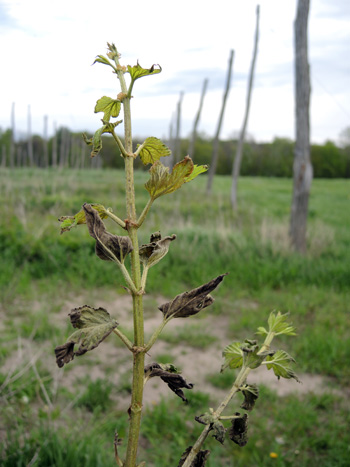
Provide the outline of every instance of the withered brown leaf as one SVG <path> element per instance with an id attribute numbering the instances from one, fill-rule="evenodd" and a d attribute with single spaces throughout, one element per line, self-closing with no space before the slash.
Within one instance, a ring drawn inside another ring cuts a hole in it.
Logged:
<path id="1" fill-rule="evenodd" d="M 56 362 L 60 368 L 74 359 L 75 356 L 79 356 L 97 347 L 103 340 L 107 338 L 110 334 L 119 324 L 114 320 L 105 309 L 101 308 L 96 309 L 85 305 L 81 307 L 74 309 L 69 314 L 72 326 L 77 329 L 68 339 L 66 343 L 55 348 Z M 73 349 L 77 344 L 77 350 Z"/>
<path id="2" fill-rule="evenodd" d="M 248 441 L 247 433 L 248 427 L 248 416 L 249 415 L 245 414 L 241 416 L 239 412 L 234 414 L 238 417 L 231 420 L 231 426 L 228 431 L 229 438 L 235 443 L 242 447 L 246 445 Z"/>
<path id="3" fill-rule="evenodd" d="M 190 467 L 205 467 L 206 462 L 210 454 L 210 450 L 202 450 L 197 453 L 197 454 L 192 463 Z M 192 449 L 192 446 L 189 446 L 184 452 L 181 457 L 178 467 L 182 467 L 186 460 L 189 454 Z"/>
<path id="4" fill-rule="evenodd" d="M 169 388 L 185 402 L 187 402 L 187 399 L 184 394 L 181 388 L 193 389 L 193 383 L 187 383 L 186 381 L 180 374 L 176 373 L 176 368 L 172 365 L 162 365 L 157 363 L 153 363 L 146 366 L 144 370 L 146 379 L 158 376 L 167 384 Z"/>
<path id="5" fill-rule="evenodd" d="M 139 250 L 140 258 L 143 264 L 149 267 L 153 266 L 159 262 L 168 252 L 170 243 L 177 238 L 175 234 L 162 238 L 161 239 L 160 231 L 152 234 L 150 239 L 150 243 L 142 245 Z"/>
<path id="6" fill-rule="evenodd" d="M 103 260 L 112 261 L 116 259 L 121 262 L 124 262 L 125 256 L 133 250 L 132 242 L 128 236 L 119 236 L 108 233 L 103 222 L 98 212 L 94 209 L 89 204 L 85 203 L 83 207 L 85 214 L 86 221 L 90 236 L 96 240 L 96 245 L 95 249 L 97 256 Z"/>
<path id="7" fill-rule="evenodd" d="M 209 295 L 221 282 L 227 273 L 219 276 L 205 284 L 188 292 L 185 292 L 176 296 L 173 300 L 158 307 L 163 314 L 165 319 L 170 317 L 177 318 L 185 318 L 194 315 L 214 302 L 214 298 Z"/>

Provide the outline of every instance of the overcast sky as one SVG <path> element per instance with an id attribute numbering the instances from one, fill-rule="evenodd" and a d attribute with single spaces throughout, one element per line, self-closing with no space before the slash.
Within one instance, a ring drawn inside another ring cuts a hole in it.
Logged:
<path id="1" fill-rule="evenodd" d="M 134 135 L 167 137 L 180 92 L 184 91 L 181 134 L 184 138 L 190 133 L 198 107 L 202 85 L 205 78 L 209 80 L 208 89 L 198 130 L 210 136 L 215 134 L 223 96 L 230 50 L 235 50 L 232 82 L 221 135 L 222 140 L 239 132 L 243 120 L 249 71 L 253 49 L 257 0 L 179 0 L 175 1 L 145 0 L 82 1 L 78 0 L 0 0 L 0 39 L 1 61 L 0 124 L 1 129 L 10 127 L 11 106 L 15 102 L 17 131 L 26 133 L 28 104 L 31 108 L 33 132 L 43 134 L 44 115 L 48 115 L 49 133 L 53 132 L 54 125 L 67 126 L 74 131 L 95 131 L 100 125 L 101 114 L 94 114 L 95 101 L 104 95 L 115 98 L 120 89 L 118 80 L 109 67 L 99 64 L 91 66 L 97 54 L 106 54 L 106 42 L 114 42 L 122 55 L 121 64 L 134 65 L 138 61 L 145 69 L 154 63 L 162 65 L 163 73 L 138 80 L 133 89 L 132 113 Z M 309 24 L 309 58 L 311 69 L 311 141 L 321 144 L 328 139 L 337 141 L 340 132 L 350 124 L 350 0 L 311 0 Z M 275 137 L 294 137 L 293 25 L 296 12 L 296 0 L 260 0 L 260 37 L 248 132 L 257 141 L 270 141 Z"/>

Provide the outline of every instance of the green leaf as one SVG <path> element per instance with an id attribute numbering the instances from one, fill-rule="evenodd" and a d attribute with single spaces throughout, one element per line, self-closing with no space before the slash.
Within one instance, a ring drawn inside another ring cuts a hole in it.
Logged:
<path id="1" fill-rule="evenodd" d="M 145 76 L 157 74 L 161 72 L 162 68 L 158 65 L 154 64 L 148 69 L 142 68 L 138 62 L 136 63 L 138 64 L 132 67 L 129 64 L 127 67 L 128 71 L 130 74 L 132 81 L 135 81 L 140 78 Z"/>
<path id="2" fill-rule="evenodd" d="M 158 237 L 157 236 L 157 241 L 152 241 L 153 238 L 155 238 L 155 234 L 151 234 L 151 243 L 142 245 L 139 250 L 140 259 L 145 266 L 151 267 L 158 263 L 168 252 L 169 248 L 171 242 L 176 239 L 176 235 L 168 236 L 163 239 L 161 239 L 160 233 Z"/>
<path id="3" fill-rule="evenodd" d="M 171 318 L 185 318 L 197 314 L 198 312 L 212 304 L 215 300 L 209 294 L 219 285 L 227 274 L 223 274 L 193 290 L 178 295 L 172 300 L 158 307 L 163 314 L 165 319 Z"/>
<path id="4" fill-rule="evenodd" d="M 153 164 L 162 157 L 170 156 L 171 151 L 160 139 L 153 137 L 148 137 L 142 145 L 138 145 L 136 153 L 140 155 L 140 157 L 144 165 Z"/>
<path id="5" fill-rule="evenodd" d="M 248 416 L 249 415 L 245 414 L 241 416 L 240 413 L 236 413 L 236 418 L 231 420 L 231 426 L 228 432 L 229 438 L 235 443 L 242 447 L 246 445 L 248 441 L 247 430 L 248 432 Z"/>
<path id="6" fill-rule="evenodd" d="M 96 240 L 95 252 L 98 257 L 103 260 L 119 262 L 123 263 L 127 254 L 133 250 L 132 242 L 128 236 L 119 236 L 108 233 L 103 222 L 98 212 L 94 209 L 89 204 L 85 203 L 83 209 L 85 213 L 86 221 L 90 236 Z"/>
<path id="7" fill-rule="evenodd" d="M 107 58 L 102 55 L 98 55 L 93 63 L 94 64 L 98 62 L 112 67 L 113 68 L 114 68 L 113 64 Z"/>
<path id="8" fill-rule="evenodd" d="M 281 350 L 277 350 L 273 356 L 268 356 L 266 359 L 266 365 L 269 370 L 272 368 L 274 372 L 278 379 L 281 377 L 288 379 L 294 378 L 298 383 L 300 381 L 292 368 L 291 364 L 296 362 L 287 352 Z"/>
<path id="9" fill-rule="evenodd" d="M 192 181 L 195 178 L 202 173 L 206 172 L 208 170 L 209 166 L 207 165 L 199 165 L 201 166 L 196 165 L 195 164 L 192 173 L 187 177 L 186 178 L 185 183 Z"/>
<path id="10" fill-rule="evenodd" d="M 272 311 L 268 319 L 269 331 L 275 333 L 275 335 L 282 335 L 280 334 L 292 335 L 292 336 L 296 335 L 295 330 L 295 329 L 291 324 L 287 322 L 288 313 L 282 315 L 281 312 L 276 313 Z"/>
<path id="11" fill-rule="evenodd" d="M 241 392 L 242 392 L 244 397 L 244 401 L 241 406 L 244 410 L 246 410 L 251 411 L 254 407 L 256 401 L 259 395 L 259 391 L 258 387 L 254 384 L 250 385 L 246 384 L 240 388 Z"/>
<path id="12" fill-rule="evenodd" d="M 243 353 L 242 349 L 243 343 L 239 342 L 235 342 L 225 347 L 223 351 L 223 356 L 225 359 L 225 361 L 221 368 L 221 372 L 225 371 L 226 367 L 227 368 L 233 369 L 242 367 L 243 363 Z"/>
<path id="13" fill-rule="evenodd" d="M 259 345 L 256 344 L 256 341 L 252 341 L 246 340 L 246 345 L 242 346 L 243 356 L 243 363 L 245 367 L 252 369 L 258 368 L 268 355 L 273 355 L 274 351 L 267 350 L 261 353 Z"/>
<path id="14" fill-rule="evenodd" d="M 156 161 L 152 166 L 149 172 L 151 176 L 149 180 L 145 185 L 146 190 L 148 191 L 152 199 L 154 200 L 160 196 L 171 193 L 180 188 L 185 183 L 192 180 L 193 178 L 201 173 L 199 168 L 196 168 L 196 174 L 192 177 L 191 175 L 194 170 L 194 165 L 192 160 L 189 156 L 187 156 L 173 167 L 172 173 L 169 173 L 169 168 L 164 166 L 160 161 Z M 200 167 L 204 166 L 196 166 Z"/>
<path id="15" fill-rule="evenodd" d="M 97 347 L 118 325 L 117 321 L 113 320 L 105 309 L 101 308 L 96 309 L 86 305 L 79 308 L 73 309 L 69 315 L 73 327 L 79 329 L 70 336 L 65 344 L 55 348 L 56 362 L 60 368 L 74 359 L 74 356 L 79 356 Z M 77 350 L 73 349 L 77 346 Z"/>
<path id="16" fill-rule="evenodd" d="M 263 335 L 267 335 L 268 333 L 268 331 L 263 327 L 258 327 L 258 329 L 256 333 L 256 334 Z"/>
<path id="17" fill-rule="evenodd" d="M 104 124 L 101 128 L 97 130 L 92 138 L 88 139 L 86 135 L 84 134 L 82 135 L 84 140 L 87 145 L 92 145 L 93 149 L 91 153 L 91 157 L 94 157 L 99 154 L 99 153 L 102 149 L 102 134 L 107 133 L 112 133 L 115 127 L 121 123 L 122 123 L 122 120 L 112 123 L 105 122 L 102 120 Z"/>
<path id="18" fill-rule="evenodd" d="M 103 121 L 108 123 L 111 117 L 116 117 L 119 115 L 121 108 L 121 102 L 117 99 L 113 99 L 109 97 L 105 96 L 104 96 L 98 100 L 95 107 L 95 113 L 101 112 L 105 112 L 104 113 Z"/>
<path id="19" fill-rule="evenodd" d="M 86 224 L 86 218 L 84 209 L 82 208 L 78 213 L 73 216 L 61 216 L 58 220 L 61 224 L 61 234 L 72 229 L 72 228 L 82 224 Z M 91 203 L 90 206 L 97 211 L 101 219 L 107 218 L 108 216 L 107 212 L 112 212 L 112 208 L 105 208 L 102 204 Z"/>

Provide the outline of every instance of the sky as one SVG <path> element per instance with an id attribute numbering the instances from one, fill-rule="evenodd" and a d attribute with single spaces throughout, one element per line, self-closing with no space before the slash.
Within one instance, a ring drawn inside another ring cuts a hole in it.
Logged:
<path id="1" fill-rule="evenodd" d="M 197 111 L 204 79 L 209 80 L 198 130 L 210 138 L 215 135 L 223 98 L 230 50 L 234 50 L 233 74 L 220 137 L 226 139 L 237 135 L 243 123 L 250 66 L 253 52 L 257 0 L 179 0 L 172 2 L 161 0 L 106 0 L 102 1 L 58 0 L 0 0 L 0 41 L 1 59 L 0 126 L 3 130 L 11 126 L 11 104 L 15 103 L 16 134 L 26 135 L 27 129 L 27 114 L 30 107 L 32 132 L 44 135 L 44 115 L 48 117 L 49 135 L 58 127 L 65 126 L 74 131 L 96 131 L 101 125 L 102 113 L 94 114 L 95 102 L 104 95 L 115 98 L 120 90 L 118 79 L 109 67 L 101 64 L 92 65 L 97 55 L 106 55 L 106 42 L 114 42 L 120 52 L 122 65 L 135 65 L 138 61 L 144 69 L 158 63 L 162 68 L 162 73 L 137 80 L 133 89 L 132 112 L 134 136 L 168 138 L 180 93 L 184 93 L 182 104 L 181 136 L 186 138 L 190 134 Z M 340 132 L 350 125 L 350 0 L 311 0 L 309 22 L 309 57 L 312 86 L 310 116 L 312 142 L 322 144 L 327 140 L 338 141 Z M 268 142 L 277 137 L 295 138 L 294 106 L 294 35 L 293 30 L 297 0 L 260 0 L 260 34 L 253 90 L 247 132 L 256 142 Z"/>

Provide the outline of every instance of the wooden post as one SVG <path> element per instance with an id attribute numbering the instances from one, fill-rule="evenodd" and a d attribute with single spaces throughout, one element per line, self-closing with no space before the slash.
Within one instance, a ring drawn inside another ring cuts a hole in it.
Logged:
<path id="1" fill-rule="evenodd" d="M 174 144 L 174 150 L 173 152 L 174 158 L 173 162 L 175 163 L 179 162 L 181 155 L 181 124 L 181 109 L 183 97 L 184 93 L 181 91 L 179 99 L 177 106 L 176 121 L 176 132 Z"/>
<path id="2" fill-rule="evenodd" d="M 254 75 L 257 54 L 259 37 L 259 24 L 260 8 L 257 4 L 256 13 L 256 25 L 254 47 L 253 56 L 251 64 L 248 86 L 246 106 L 244 118 L 242 128 L 241 130 L 233 165 L 232 176 L 231 201 L 231 205 L 235 211 L 237 208 L 237 187 L 243 153 L 243 148 L 248 120 L 249 114 Z"/>
<path id="3" fill-rule="evenodd" d="M 307 37 L 309 6 L 309 0 L 298 0 L 297 10 L 297 14 L 294 26 L 295 42 L 295 103 L 296 137 L 295 150 L 293 170 L 294 174 L 290 226 L 290 237 L 292 246 L 298 253 L 306 253 L 306 229 L 307 223 L 309 194 L 313 175 L 313 171 L 310 156 L 310 136 L 309 121 L 310 89 L 310 79 L 308 57 L 308 41 Z"/>
<path id="4" fill-rule="evenodd" d="M 207 87 L 208 81 L 208 79 L 204 79 L 203 86 L 199 106 L 194 123 L 191 139 L 188 151 L 188 153 L 192 159 L 194 158 L 195 140 L 196 142 L 197 133 L 197 129 L 203 105 L 203 103 Z"/>
<path id="5" fill-rule="evenodd" d="M 213 144 L 213 150 L 211 162 L 210 167 L 208 172 L 207 193 L 209 194 L 211 191 L 214 176 L 216 172 L 217 162 L 218 158 L 219 142 L 219 138 L 223 120 L 226 103 L 229 92 L 231 79 L 233 59 L 234 57 L 234 50 L 231 50 L 230 53 L 226 84 L 223 99 L 222 106 L 220 114 L 217 128 Z"/>

